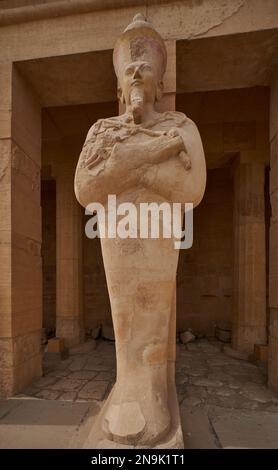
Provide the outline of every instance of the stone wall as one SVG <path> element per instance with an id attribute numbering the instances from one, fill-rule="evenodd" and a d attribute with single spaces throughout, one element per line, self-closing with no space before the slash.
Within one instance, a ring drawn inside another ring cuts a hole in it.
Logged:
<path id="1" fill-rule="evenodd" d="M 90 330 L 102 324 L 111 325 L 112 321 L 110 305 L 102 256 L 99 239 L 88 239 L 84 233 L 83 246 L 83 271 L 84 293 L 84 314 L 85 332 L 88 334 Z"/>
<path id="2" fill-rule="evenodd" d="M 54 180 L 43 180 L 41 189 L 42 199 L 42 258 L 43 262 L 42 266 L 43 270 L 43 328 L 45 328 L 47 334 L 55 331 L 56 325 L 56 186 Z"/>
<path id="3" fill-rule="evenodd" d="M 181 250 L 180 254 L 177 278 L 177 330 L 181 331 L 187 328 L 192 328 L 195 333 L 199 334 L 214 335 L 215 326 L 220 320 L 231 321 L 232 311 L 232 287 L 233 265 L 233 193 L 231 173 L 229 169 L 208 170 L 207 188 L 203 202 L 194 210 L 194 239 L 192 248 L 188 250 Z"/>
<path id="4" fill-rule="evenodd" d="M 278 66 L 276 66 L 273 71 L 271 87 L 270 114 L 270 134 L 271 156 L 270 179 L 271 220 L 270 231 L 270 237 L 269 242 L 270 246 L 269 255 L 270 253 L 269 264 L 269 293 L 270 315 L 270 342 L 268 380 L 269 384 L 274 390 L 278 392 L 278 369 L 277 365 L 278 361 L 278 291 L 277 287 L 278 283 L 278 111 Z"/>
<path id="5" fill-rule="evenodd" d="M 268 159 L 268 89 L 263 87 L 256 88 L 197 93 L 189 93 L 177 96 L 177 109 L 184 112 L 198 124 L 204 145 L 208 168 L 208 182 L 204 199 L 194 213 L 194 243 L 192 249 L 181 252 L 177 280 L 177 329 L 182 330 L 191 327 L 196 333 L 210 335 L 214 333 L 215 324 L 222 320 L 232 320 L 233 266 L 234 255 L 233 248 L 233 176 L 232 165 L 239 153 L 258 151 L 263 161 Z M 101 323 L 111 324 L 111 314 L 99 240 L 89 240 L 83 235 L 83 275 L 84 327 L 87 332 Z M 71 125 L 69 128 L 69 110 L 67 110 L 67 132 L 69 136 L 74 131 L 76 136 L 81 135 L 83 140 L 90 124 L 81 120 L 83 107 L 71 108 L 70 121 Z M 90 123 L 102 116 L 116 114 L 116 103 L 94 105 L 90 110 Z M 57 115 L 50 107 L 49 112 L 57 127 L 61 128 L 63 114 L 61 107 Z M 76 161 L 78 153 L 76 145 L 67 147 L 66 160 Z M 50 163 L 45 155 L 44 164 Z"/>

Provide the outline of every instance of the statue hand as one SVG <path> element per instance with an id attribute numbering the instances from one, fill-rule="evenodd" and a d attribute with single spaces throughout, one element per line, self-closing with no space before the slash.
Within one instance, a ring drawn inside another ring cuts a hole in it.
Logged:
<path id="1" fill-rule="evenodd" d="M 173 128 L 168 131 L 168 135 L 171 137 L 175 137 L 179 136 L 179 134 L 176 128 Z"/>
<path id="2" fill-rule="evenodd" d="M 184 151 L 182 151 L 179 153 L 179 157 L 186 171 L 190 170 L 192 165 L 191 166 L 191 161 L 188 154 Z"/>
<path id="3" fill-rule="evenodd" d="M 186 151 L 185 144 L 184 146 L 184 150 L 180 151 L 179 156 L 180 160 L 182 163 L 184 167 L 187 171 L 191 169 L 191 161 Z M 173 128 L 169 130 L 168 135 L 172 137 L 176 137 L 180 135 L 177 129 Z"/>

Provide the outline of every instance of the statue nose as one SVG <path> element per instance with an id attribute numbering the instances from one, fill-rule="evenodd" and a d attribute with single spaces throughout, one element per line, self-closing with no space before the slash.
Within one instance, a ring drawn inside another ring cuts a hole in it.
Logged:
<path id="1" fill-rule="evenodd" d="M 136 69 L 134 73 L 134 78 L 141 78 L 141 75 L 139 69 Z"/>

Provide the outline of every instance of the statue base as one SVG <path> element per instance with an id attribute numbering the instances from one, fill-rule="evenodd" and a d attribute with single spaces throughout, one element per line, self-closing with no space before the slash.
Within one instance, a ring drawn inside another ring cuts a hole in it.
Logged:
<path id="1" fill-rule="evenodd" d="M 171 429 L 165 437 L 153 445 L 152 446 L 142 445 L 136 445 L 136 443 L 128 443 L 128 436 L 125 443 L 108 439 L 105 434 L 102 428 L 103 419 L 108 408 L 111 395 L 113 391 L 111 391 L 109 396 L 96 418 L 96 419 L 82 448 L 91 449 L 141 449 L 145 448 L 162 449 L 184 449 L 184 442 L 180 418 L 179 405 L 178 403 L 175 385 L 173 384 L 169 391 L 169 395 L 168 404 L 171 415 Z"/>

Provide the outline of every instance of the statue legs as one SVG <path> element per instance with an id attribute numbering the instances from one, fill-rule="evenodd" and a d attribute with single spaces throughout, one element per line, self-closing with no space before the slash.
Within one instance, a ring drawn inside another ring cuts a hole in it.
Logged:
<path id="1" fill-rule="evenodd" d="M 138 446 L 154 446 L 163 440 L 169 433 L 173 424 L 173 419 L 171 407 L 176 399 L 176 393 L 174 377 L 175 369 L 175 311 L 173 307 L 173 298 L 175 298 L 175 281 L 179 251 L 175 250 L 172 239 L 117 239 L 102 239 L 102 250 L 111 304 L 116 343 L 117 367 L 117 378 L 116 383 L 108 399 L 102 419 L 101 427 L 106 439 L 123 444 Z"/>

